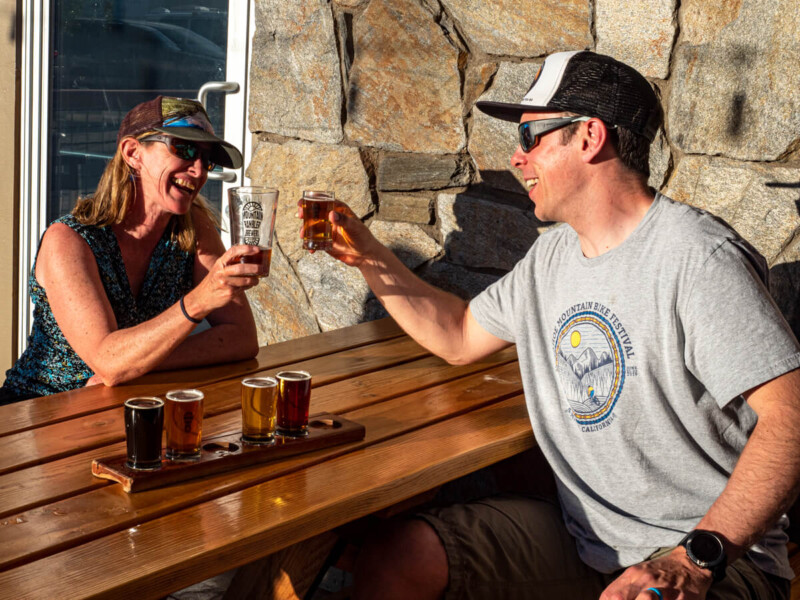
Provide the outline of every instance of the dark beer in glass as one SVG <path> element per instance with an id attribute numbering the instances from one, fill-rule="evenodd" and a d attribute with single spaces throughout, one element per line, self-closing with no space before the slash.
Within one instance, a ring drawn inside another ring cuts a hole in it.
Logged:
<path id="1" fill-rule="evenodd" d="M 124 413 L 127 453 L 127 466 L 133 469 L 142 470 L 153 470 L 161 467 L 161 446 L 164 410 L 164 401 L 156 397 L 137 397 L 126 400 L 124 404 Z"/>
<path id="2" fill-rule="evenodd" d="M 278 383 L 277 430 L 281 435 L 293 437 L 301 437 L 307 435 L 311 387 L 311 375 L 304 371 L 281 371 L 276 376 Z"/>

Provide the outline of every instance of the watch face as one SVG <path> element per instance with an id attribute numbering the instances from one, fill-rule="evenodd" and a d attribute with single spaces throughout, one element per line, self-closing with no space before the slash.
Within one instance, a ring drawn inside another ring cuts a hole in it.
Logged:
<path id="1" fill-rule="evenodd" d="M 723 548 L 720 541 L 713 535 L 703 532 L 699 532 L 691 538 L 687 545 L 690 544 L 692 554 L 699 560 L 704 562 L 713 564 L 720 559 L 723 553 Z"/>

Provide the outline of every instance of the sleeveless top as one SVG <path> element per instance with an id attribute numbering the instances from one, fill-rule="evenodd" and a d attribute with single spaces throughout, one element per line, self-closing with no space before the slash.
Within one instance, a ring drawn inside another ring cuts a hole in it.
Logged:
<path id="1" fill-rule="evenodd" d="M 103 286 L 116 318 L 118 329 L 131 327 L 153 318 L 175 303 L 193 287 L 194 253 L 181 250 L 177 242 L 170 239 L 169 225 L 154 249 L 142 287 L 136 299 L 132 294 L 120 249 L 111 227 L 87 226 L 79 223 L 71 214 L 58 219 L 53 223 L 63 223 L 79 234 L 89 246 L 95 258 Z M 21 396 L 41 396 L 83 387 L 93 372 L 67 342 L 54 318 L 45 291 L 35 278 L 35 261 L 28 279 L 30 293 L 34 306 L 34 319 L 26 350 L 11 369 L 6 372 L 5 391 Z"/>

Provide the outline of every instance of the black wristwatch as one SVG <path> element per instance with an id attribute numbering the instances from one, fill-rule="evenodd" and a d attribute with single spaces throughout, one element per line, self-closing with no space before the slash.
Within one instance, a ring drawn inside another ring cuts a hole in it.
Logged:
<path id="1" fill-rule="evenodd" d="M 680 543 L 686 550 L 688 558 L 700 567 L 711 571 L 715 583 L 725 578 L 727 559 L 722 541 L 716 534 L 703 530 L 697 529 L 688 533 Z"/>

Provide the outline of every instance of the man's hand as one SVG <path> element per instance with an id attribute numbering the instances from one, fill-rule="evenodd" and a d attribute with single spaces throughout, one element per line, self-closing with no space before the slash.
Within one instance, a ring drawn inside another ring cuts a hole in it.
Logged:
<path id="1" fill-rule="evenodd" d="M 700 568 L 688 559 L 684 548 L 678 547 L 666 555 L 630 567 L 608 586 L 601 596 L 599 600 L 659 600 L 657 594 L 646 590 L 651 587 L 660 589 L 663 600 L 704 600 L 713 580 L 710 571 Z"/>
<path id="2" fill-rule="evenodd" d="M 385 249 L 374 237 L 367 227 L 361 221 L 355 213 L 345 204 L 337 200 L 334 209 L 328 216 L 332 225 L 333 246 L 326 252 L 349 266 L 357 267 L 374 254 Z M 299 219 L 303 217 L 302 201 L 298 201 L 298 210 L 297 215 Z M 303 227 L 299 235 L 303 236 Z"/>

